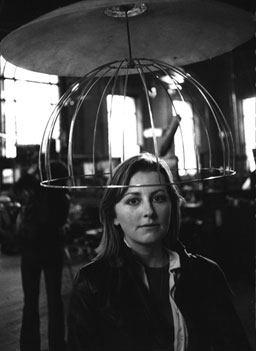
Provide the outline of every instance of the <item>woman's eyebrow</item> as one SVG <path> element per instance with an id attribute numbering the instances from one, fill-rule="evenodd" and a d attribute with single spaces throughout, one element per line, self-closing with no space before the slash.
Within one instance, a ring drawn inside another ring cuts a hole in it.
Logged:
<path id="1" fill-rule="evenodd" d="M 142 193 L 138 191 L 133 191 L 131 190 L 127 192 L 123 195 L 125 196 L 123 197 L 131 195 L 136 196 L 141 196 L 142 194 Z M 153 195 L 157 193 L 157 192 L 161 192 L 165 193 L 165 190 L 163 188 L 159 188 L 154 190 L 150 193 L 152 195 L 153 193 Z"/>
<path id="2" fill-rule="evenodd" d="M 142 194 L 140 192 L 136 191 L 129 191 L 125 193 L 124 196 L 124 197 L 127 196 L 132 195 L 139 196 Z"/>
<path id="3" fill-rule="evenodd" d="M 166 191 L 165 190 L 161 188 L 162 189 L 158 189 L 152 192 L 151 194 L 154 195 L 159 192 L 166 193 Z"/>

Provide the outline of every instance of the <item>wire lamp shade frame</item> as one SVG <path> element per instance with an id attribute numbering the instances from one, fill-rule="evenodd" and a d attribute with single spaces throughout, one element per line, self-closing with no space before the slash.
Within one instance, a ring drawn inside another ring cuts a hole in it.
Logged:
<path id="1" fill-rule="evenodd" d="M 41 185 L 45 187 L 66 188 L 101 188 L 110 187 L 101 178 L 111 177 L 115 163 L 112 156 L 111 124 L 113 96 L 117 94 L 126 99 L 130 80 L 136 75 L 145 101 L 147 124 L 152 132 L 152 141 L 150 150 L 157 158 L 165 156 L 174 146 L 174 133 L 180 133 L 182 140 L 182 128 L 179 120 L 185 119 L 174 104 L 174 97 L 162 79 L 163 76 L 168 77 L 174 86 L 175 98 L 184 103 L 188 99 L 193 102 L 193 119 L 195 114 L 197 122 L 200 127 L 200 137 L 194 132 L 194 149 L 196 157 L 196 169 L 190 169 L 186 166 L 187 156 L 183 148 L 183 169 L 177 168 L 177 173 L 183 173 L 183 177 L 174 178 L 173 183 L 192 182 L 197 182 L 234 175 L 234 159 L 235 151 L 231 131 L 219 106 L 207 90 L 194 78 L 182 69 L 159 60 L 143 58 L 132 58 L 110 62 L 93 70 L 72 84 L 62 96 L 50 116 L 43 135 L 39 156 L 39 167 L 42 180 Z M 100 85 L 104 87 L 97 96 L 97 107 L 94 114 L 94 124 L 91 138 L 92 142 L 90 149 L 92 167 L 88 174 L 78 174 L 74 165 L 74 133 L 76 124 L 81 117 L 86 119 L 86 105 L 95 88 Z M 65 160 L 68 171 L 68 176 L 64 178 L 53 178 L 51 172 L 51 147 L 54 129 L 57 121 L 62 116 L 62 111 L 71 99 L 73 99 L 73 113 L 70 121 L 67 152 Z M 167 135 L 164 141 L 159 142 L 155 127 L 158 123 L 158 115 L 152 110 L 152 99 L 148 82 L 157 82 L 158 87 L 166 97 L 168 108 Z M 97 165 L 97 143 L 99 139 L 100 119 L 104 119 L 103 125 L 107 126 L 108 133 L 107 158 L 108 167 L 106 172 L 99 172 Z M 111 95 L 111 105 L 108 113 L 101 113 L 107 95 Z M 218 156 L 216 161 L 214 148 L 218 142 Z M 181 86 L 176 76 L 182 77 L 185 83 Z M 125 160 L 124 148 L 119 163 Z M 85 114 L 78 113 L 82 107 Z M 204 156 L 202 160 L 202 142 Z M 142 151 L 149 151 L 144 149 L 142 144 Z M 120 130 L 121 135 L 124 130 Z"/>
<path id="2" fill-rule="evenodd" d="M 116 163 L 124 161 L 126 157 L 124 140 L 125 128 L 123 121 L 127 118 L 125 110 L 120 113 L 119 133 L 124 145 L 119 147 L 122 155 L 117 159 L 113 152 L 113 133 L 112 126 L 115 95 L 122 95 L 124 100 L 133 94 L 134 81 L 141 106 L 136 106 L 136 121 L 140 152 L 147 151 L 154 154 L 157 159 L 164 158 L 175 175 L 173 182 L 197 182 L 234 175 L 234 145 L 230 129 L 220 108 L 208 91 L 193 77 L 178 67 L 205 60 L 232 50 L 253 36 L 255 32 L 255 20 L 252 14 L 229 5 L 217 1 L 187 0 L 172 1 L 166 0 L 150 0 L 133 3 L 128 0 L 85 0 L 57 9 L 36 19 L 14 31 L 1 41 L 0 46 L 3 56 L 15 65 L 35 71 L 67 77 L 82 77 L 72 84 L 62 96 L 53 111 L 46 126 L 40 148 L 39 165 L 42 181 L 41 186 L 63 188 L 106 188 L 106 177 L 111 176 Z M 51 162 L 54 158 L 52 151 L 52 141 L 58 122 L 66 127 L 61 129 L 61 158 L 66 164 L 68 172 L 67 177 L 55 179 L 51 167 Z M 186 141 L 187 137 L 184 124 L 191 127 L 193 142 L 190 146 L 195 156 L 193 166 L 188 162 L 190 157 Z M 179 106 L 187 104 L 191 105 L 193 123 Z M 151 129 L 151 136 L 147 139 L 141 132 L 146 129 Z M 171 83 L 172 89 L 162 80 L 166 76 Z M 177 164 L 173 164 L 170 159 L 174 159 L 179 149 Z M 106 108 L 106 100 L 111 95 L 109 109 Z M 156 129 L 162 129 L 163 135 L 159 137 Z M 179 135 L 181 141 L 178 148 L 176 135 Z M 156 85 L 155 94 L 150 90 Z M 83 144 L 79 150 L 77 143 Z M 85 164 L 90 163 L 90 171 Z M 182 77 L 182 84 L 177 77 Z M 65 109 L 68 105 L 69 113 Z"/>

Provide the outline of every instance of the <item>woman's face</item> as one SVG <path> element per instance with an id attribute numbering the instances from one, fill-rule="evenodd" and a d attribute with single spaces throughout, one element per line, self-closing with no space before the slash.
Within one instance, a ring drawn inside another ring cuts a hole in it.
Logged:
<path id="1" fill-rule="evenodd" d="M 125 239 L 130 246 L 135 249 L 145 245 L 148 246 L 159 245 L 167 233 L 169 228 L 171 217 L 171 202 L 167 191 L 167 187 L 164 185 L 165 181 L 164 176 L 154 171 L 146 172 L 139 171 L 132 176 L 129 185 L 141 184 L 146 185 L 154 184 L 154 186 L 136 187 L 129 187 L 123 197 L 115 206 L 115 212 L 116 216 L 114 220 L 114 225 L 120 225 L 124 233 Z"/>

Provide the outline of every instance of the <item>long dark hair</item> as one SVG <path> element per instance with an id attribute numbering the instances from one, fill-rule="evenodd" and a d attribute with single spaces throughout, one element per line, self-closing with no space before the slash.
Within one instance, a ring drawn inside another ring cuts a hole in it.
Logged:
<path id="1" fill-rule="evenodd" d="M 115 211 L 114 208 L 117 203 L 121 200 L 125 193 L 133 175 L 139 171 L 147 172 L 156 171 L 163 175 L 166 183 L 168 194 L 170 198 L 172 206 L 170 227 L 167 235 L 164 240 L 164 245 L 168 248 L 172 248 L 178 239 L 180 226 L 180 203 L 182 199 L 177 187 L 173 182 L 172 174 L 168 166 L 164 160 L 160 159 L 149 153 L 143 153 L 136 156 L 133 156 L 117 166 L 108 182 L 108 186 L 104 191 L 100 207 L 100 218 L 103 225 L 103 234 L 101 242 L 98 248 L 98 254 L 96 259 L 117 256 L 119 251 L 120 243 L 124 236 L 120 226 L 114 226 Z"/>

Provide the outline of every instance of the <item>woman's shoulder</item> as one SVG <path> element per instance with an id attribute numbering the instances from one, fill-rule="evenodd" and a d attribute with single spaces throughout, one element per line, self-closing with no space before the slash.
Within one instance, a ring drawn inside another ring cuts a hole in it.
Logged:
<path id="1" fill-rule="evenodd" d="M 75 289 L 79 289 L 79 287 L 83 288 L 88 287 L 86 288 L 90 288 L 90 290 L 94 290 L 106 282 L 109 276 L 109 272 L 110 268 L 109 262 L 106 260 L 94 260 L 80 267 L 75 276 L 73 286 Z"/>
<path id="2" fill-rule="evenodd" d="M 202 269 L 213 270 L 220 269 L 220 267 L 218 263 L 214 260 L 201 254 L 196 253 L 188 253 L 188 256 L 192 264 L 202 268 Z"/>
<path id="3" fill-rule="evenodd" d="M 85 277 L 92 277 L 99 274 L 103 274 L 104 269 L 106 269 L 107 263 L 102 261 L 103 260 L 93 260 L 81 266 L 78 271 L 76 275 L 76 281 L 84 278 Z"/>
<path id="4" fill-rule="evenodd" d="M 180 258 L 181 265 L 190 266 L 190 268 L 194 267 L 199 269 L 206 270 L 219 270 L 220 268 L 219 264 L 214 260 L 210 258 L 205 256 L 204 254 L 198 253 L 194 253 L 193 251 L 189 251 L 186 246 L 182 243 L 178 241 L 174 247 L 174 251 L 177 252 Z"/>
<path id="5" fill-rule="evenodd" d="M 195 278 L 206 281 L 211 285 L 217 283 L 226 285 L 227 283 L 226 277 L 224 272 L 218 262 L 212 259 L 201 254 L 187 253 L 187 251 L 181 260 L 181 266 Z"/>
<path id="6" fill-rule="evenodd" d="M 192 271 L 209 274 L 211 272 L 216 272 L 221 271 L 221 269 L 218 263 L 213 259 L 208 257 L 202 253 L 196 253 L 192 251 L 189 250 L 182 242 L 178 241 L 177 241 L 174 246 L 173 250 L 178 253 L 180 261 L 181 268 Z"/>

